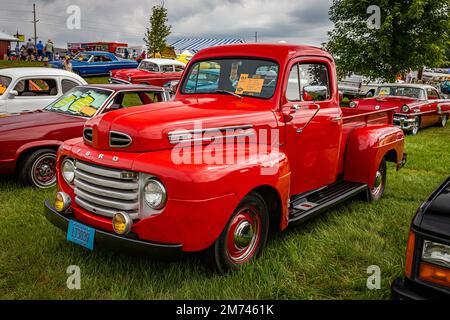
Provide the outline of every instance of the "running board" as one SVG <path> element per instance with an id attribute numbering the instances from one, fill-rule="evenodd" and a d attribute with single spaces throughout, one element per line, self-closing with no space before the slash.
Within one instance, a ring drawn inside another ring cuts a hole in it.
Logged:
<path id="1" fill-rule="evenodd" d="M 290 204 L 290 223 L 302 221 L 311 218 L 324 211 L 354 196 L 367 190 L 367 185 L 359 183 L 341 181 L 336 183 L 312 192 L 292 197 Z"/>

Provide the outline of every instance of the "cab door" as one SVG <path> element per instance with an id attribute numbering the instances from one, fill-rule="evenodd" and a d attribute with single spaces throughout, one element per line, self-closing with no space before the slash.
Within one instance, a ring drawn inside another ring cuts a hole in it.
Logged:
<path id="1" fill-rule="evenodd" d="M 284 82 L 285 91 L 282 100 L 282 112 L 285 125 L 285 136 L 284 147 L 289 159 L 291 171 L 291 195 L 295 195 L 318 189 L 333 183 L 337 181 L 342 130 L 342 112 L 339 105 L 339 98 L 335 70 L 331 61 L 322 57 L 306 57 L 294 60 L 290 63 L 286 72 L 287 76 Z"/>

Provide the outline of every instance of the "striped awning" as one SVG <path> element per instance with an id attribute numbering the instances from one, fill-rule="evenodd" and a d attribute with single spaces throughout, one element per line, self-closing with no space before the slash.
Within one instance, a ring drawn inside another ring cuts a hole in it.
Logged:
<path id="1" fill-rule="evenodd" d="M 231 38 L 223 39 L 215 39 L 195 38 L 190 39 L 181 39 L 171 44 L 172 47 L 177 51 L 182 51 L 187 50 L 191 52 L 191 53 L 195 53 L 205 48 L 216 46 L 224 45 L 233 44 L 245 43 L 245 41 L 241 39 L 229 39 Z"/>

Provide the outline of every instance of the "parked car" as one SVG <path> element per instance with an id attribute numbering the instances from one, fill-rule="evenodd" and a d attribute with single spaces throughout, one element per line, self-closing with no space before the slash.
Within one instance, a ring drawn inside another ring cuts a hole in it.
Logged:
<path id="1" fill-rule="evenodd" d="M 394 299 L 413 299 L 417 300 L 428 299 L 450 299 L 450 177 L 441 185 L 419 209 L 412 222 L 406 253 L 405 277 L 396 279 L 392 286 L 392 295 Z"/>
<path id="2" fill-rule="evenodd" d="M 363 194 L 370 202 L 382 198 L 387 182 L 386 161 L 394 162 L 399 170 L 405 162 L 403 132 L 392 125 L 393 110 L 366 111 L 340 108 L 335 66 L 331 55 L 315 47 L 275 44 L 243 44 L 203 49 L 190 62 L 173 100 L 138 110 L 121 110 L 87 122 L 84 129 L 84 137 L 66 141 L 59 150 L 57 163 L 59 188 L 55 201 L 45 201 L 45 212 L 47 219 L 66 232 L 69 240 L 90 249 L 99 244 L 108 244 L 124 252 L 139 251 L 146 253 L 175 255 L 185 252 L 205 251 L 206 260 L 221 273 L 235 270 L 262 254 L 267 240 L 269 227 L 284 230 L 290 225 L 306 221 L 345 200 Z M 206 90 L 199 92 L 195 87 L 202 84 L 198 81 L 208 69 L 202 66 L 215 64 L 220 72 L 220 80 Z"/>
<path id="3" fill-rule="evenodd" d="M 77 86 L 88 84 L 85 80 L 76 74 L 62 70 L 58 70 L 47 68 L 8 68 L 4 69 L 0 69 L 0 113 L 14 113 L 26 111 L 32 111 L 43 108 L 60 97 L 65 93 Z"/>
<path id="4" fill-rule="evenodd" d="M 382 83 L 380 80 L 371 80 L 365 77 L 356 75 L 352 75 L 344 78 L 338 82 L 338 86 L 344 97 L 351 98 L 370 97 L 374 96 L 377 90 Z"/>
<path id="5" fill-rule="evenodd" d="M 31 112 L 0 117 L 0 173 L 5 174 L 17 173 L 19 178 L 24 184 L 31 185 L 41 188 L 47 188 L 53 186 L 56 181 L 56 152 L 65 140 L 82 136 L 84 123 L 92 117 L 114 110 L 158 102 L 166 101 L 170 98 L 168 92 L 158 87 L 123 85 L 93 85 L 89 86 L 81 86 L 74 88 L 42 110 Z"/>
<path id="6" fill-rule="evenodd" d="M 185 67 L 184 63 L 175 60 L 167 59 L 145 59 L 140 63 L 138 68 L 134 70 L 118 70 L 111 72 L 110 79 L 110 83 L 123 83 L 127 84 L 131 83 L 136 84 L 145 84 L 157 86 L 163 86 L 169 82 L 177 80 L 180 80 Z"/>
<path id="7" fill-rule="evenodd" d="M 135 69 L 138 67 L 138 63 L 133 60 L 128 60 L 116 57 L 113 53 L 97 51 L 87 51 L 78 53 L 71 61 L 73 70 L 76 73 L 82 76 L 87 76 L 108 75 L 112 70 L 123 69 Z M 52 61 L 48 64 L 55 68 L 63 69 L 63 61 Z"/>
<path id="8" fill-rule="evenodd" d="M 420 129 L 435 125 L 446 126 L 450 112 L 450 100 L 444 99 L 434 87 L 428 85 L 414 84 L 386 84 L 379 87 L 374 98 L 356 99 L 351 101 L 349 107 L 369 111 L 391 108 L 395 108 L 396 112 L 394 116 L 394 124 L 402 129 L 406 132 L 416 135 Z"/>

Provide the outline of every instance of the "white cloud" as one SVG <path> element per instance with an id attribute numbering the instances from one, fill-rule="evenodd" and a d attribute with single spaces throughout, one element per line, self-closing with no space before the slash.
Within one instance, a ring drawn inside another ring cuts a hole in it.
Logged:
<path id="1" fill-rule="evenodd" d="M 305 0 L 221 0 L 192 0 L 188 1 L 172 0 L 164 0 L 169 13 L 169 23 L 173 26 L 171 40 L 188 37 L 229 37 L 242 38 L 248 42 L 254 41 L 254 33 L 258 32 L 260 41 L 273 42 L 283 40 L 293 43 L 302 43 L 318 45 L 326 40 L 328 31 L 332 27 L 327 15 L 332 0 L 315 0 L 314 2 Z M 145 0 L 27 0 L 15 4 L 7 0 L 0 0 L 0 29 L 12 34 L 18 30 L 28 37 L 32 37 L 32 3 L 36 1 L 38 16 L 38 36 L 44 41 L 51 37 L 58 46 L 65 47 L 66 42 L 105 41 L 123 41 L 133 44 L 141 44 L 148 23 L 151 7 L 161 1 Z M 78 5 L 81 9 L 82 17 L 81 30 L 68 30 L 65 24 L 67 17 L 66 10 L 69 5 Z"/>

